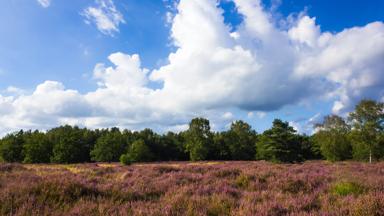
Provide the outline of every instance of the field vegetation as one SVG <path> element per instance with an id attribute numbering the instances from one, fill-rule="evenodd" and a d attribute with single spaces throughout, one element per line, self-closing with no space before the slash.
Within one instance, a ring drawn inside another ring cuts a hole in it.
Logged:
<path id="1" fill-rule="evenodd" d="M 0 165 L 0 215 L 213 215 L 262 215 L 269 216 L 292 215 L 350 215 L 365 216 L 384 215 L 384 163 L 336 162 L 313 161 L 300 164 L 278 164 L 262 161 L 196 162 L 141 163 L 125 166 L 116 163 L 102 164 L 98 163 L 86 164 L 53 165 L 7 164 Z"/>

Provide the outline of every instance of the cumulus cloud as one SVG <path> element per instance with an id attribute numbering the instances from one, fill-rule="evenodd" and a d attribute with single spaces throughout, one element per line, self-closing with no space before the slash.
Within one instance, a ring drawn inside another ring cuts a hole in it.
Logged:
<path id="1" fill-rule="evenodd" d="M 94 23 L 100 32 L 104 34 L 112 36 L 115 32 L 119 32 L 119 25 L 125 22 L 123 16 L 116 8 L 112 0 L 95 0 L 95 6 L 91 6 L 85 9 L 82 14 L 85 18 L 85 22 L 88 24 Z"/>
<path id="2" fill-rule="evenodd" d="M 37 1 L 42 7 L 46 8 L 50 6 L 51 0 L 37 0 Z"/>
<path id="3" fill-rule="evenodd" d="M 6 93 L 4 94 L 15 95 L 21 95 L 25 93 L 26 92 L 22 89 L 18 88 L 14 86 L 10 86 L 2 92 Z"/>
<path id="4" fill-rule="evenodd" d="M 10 129 L 24 127 L 46 127 L 64 123 L 75 124 L 91 127 L 117 126 L 138 129 L 145 127 L 151 127 L 160 131 L 170 129 L 178 130 L 186 127 L 186 123 L 194 116 L 205 116 L 213 120 L 213 129 L 224 129 L 236 116 L 227 110 L 240 109 L 263 118 L 266 112 L 307 100 L 320 99 L 334 101 L 333 112 L 347 112 L 360 98 L 369 97 L 377 99 L 384 97 L 384 23 L 374 22 L 363 26 L 346 29 L 338 33 L 322 32 L 314 17 L 303 14 L 293 21 L 293 25 L 284 29 L 277 26 L 272 14 L 264 9 L 259 0 L 234 0 L 238 11 L 244 18 L 234 33 L 225 23 L 221 10 L 215 0 L 181 0 L 171 21 L 170 37 L 176 49 L 169 55 L 167 64 L 153 70 L 143 68 L 138 54 L 113 53 L 108 58 L 112 65 L 108 66 L 102 63 L 95 65 L 94 78 L 98 83 L 98 89 L 81 95 L 77 90 L 66 89 L 60 82 L 47 81 L 37 87 L 32 94 L 6 97 L 0 96 L 1 114 L 0 123 Z M 91 7 L 85 10 L 87 19 L 95 21 L 100 30 L 107 34 L 118 31 L 117 25 L 124 20 L 111 1 L 97 1 L 97 7 Z M 162 87 L 155 89 L 148 87 L 150 82 L 158 82 Z M 300 131 L 304 130 L 295 122 L 291 122 Z"/>
<path id="5" fill-rule="evenodd" d="M 378 99 L 383 95 L 384 85 L 384 63 L 383 59 L 384 53 L 384 24 L 381 22 L 374 22 L 362 27 L 354 27 L 333 35 L 329 33 L 323 33 L 318 37 L 316 46 L 319 48 L 306 52 L 306 55 L 297 65 L 295 72 L 298 77 L 311 76 L 320 79 L 324 79 L 331 83 L 336 84 L 336 89 L 330 93 L 336 98 L 333 109 L 333 113 L 341 113 L 346 111 L 352 107 L 356 102 L 362 98 L 369 98 Z"/>
<path id="6" fill-rule="evenodd" d="M 45 82 L 37 86 L 31 95 L 23 95 L 5 97 L 0 95 L 0 113 L 2 113 L 0 120 L 2 126 L 0 133 L 7 131 L 23 128 L 32 128 L 36 129 L 53 127 L 58 125 L 63 124 L 62 119 L 69 118 L 80 118 L 91 114 L 89 107 L 84 99 L 84 97 L 74 90 L 66 90 L 61 83 L 53 81 L 45 81 Z"/>

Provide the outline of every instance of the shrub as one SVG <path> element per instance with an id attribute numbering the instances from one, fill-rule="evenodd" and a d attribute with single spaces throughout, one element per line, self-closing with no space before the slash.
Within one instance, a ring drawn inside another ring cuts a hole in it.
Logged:
<path id="1" fill-rule="evenodd" d="M 213 196 L 209 201 L 208 203 L 206 215 L 211 216 L 217 216 L 230 215 L 231 213 L 231 204 L 230 200 L 217 196 Z"/>
<path id="2" fill-rule="evenodd" d="M 134 141 L 130 147 L 127 154 L 126 154 L 128 159 L 132 162 L 144 162 L 151 161 L 153 158 L 153 154 L 147 145 L 144 141 L 140 139 L 141 140 Z"/>
<path id="3" fill-rule="evenodd" d="M 161 174 L 167 173 L 178 172 L 181 170 L 179 169 L 174 167 L 168 166 L 161 166 L 153 168 L 158 171 Z"/>
<path id="4" fill-rule="evenodd" d="M 302 180 L 290 180 L 285 184 L 283 185 L 282 190 L 283 192 L 288 193 L 296 194 L 302 191 L 304 192 L 308 190 L 308 187 L 306 183 Z"/>
<path id="5" fill-rule="evenodd" d="M 267 215 L 270 216 L 278 216 L 285 215 L 289 214 L 289 210 L 286 208 L 280 205 L 277 205 L 273 206 L 273 207 L 269 209 Z"/>
<path id="6" fill-rule="evenodd" d="M 364 196 L 354 207 L 351 215 L 358 216 L 365 216 L 380 215 L 384 215 L 384 197 L 380 194 L 371 194 Z"/>
<path id="7" fill-rule="evenodd" d="M 214 175 L 219 178 L 231 177 L 235 177 L 240 175 L 241 174 L 241 170 L 237 169 L 226 169 L 222 170 L 218 170 Z"/>
<path id="8" fill-rule="evenodd" d="M 332 194 L 342 196 L 352 195 L 356 196 L 361 194 L 365 192 L 366 190 L 366 188 L 362 185 L 358 183 L 354 182 L 351 182 L 346 181 L 342 182 L 339 182 L 333 185 L 330 190 Z"/>
<path id="9" fill-rule="evenodd" d="M 132 162 L 128 154 L 124 154 L 120 156 L 120 162 L 125 165 L 130 165 Z"/>
<path id="10" fill-rule="evenodd" d="M 236 178 L 235 183 L 236 186 L 240 188 L 243 188 L 244 189 L 248 187 L 250 182 L 250 177 L 242 174 L 243 175 L 240 175 Z"/>
<path id="11" fill-rule="evenodd" d="M 19 164 L 15 163 L 3 163 L 5 164 L 0 164 L 0 172 L 8 172 L 21 171 L 25 171 L 26 169 L 26 168 Z"/>

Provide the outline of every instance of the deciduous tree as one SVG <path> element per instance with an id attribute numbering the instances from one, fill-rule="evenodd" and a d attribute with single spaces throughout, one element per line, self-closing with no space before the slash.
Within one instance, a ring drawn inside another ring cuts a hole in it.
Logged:
<path id="1" fill-rule="evenodd" d="M 353 149 L 353 158 L 360 160 L 368 160 L 371 162 L 373 158 L 378 159 L 384 157 L 383 153 L 384 143 L 382 139 L 382 135 L 384 130 L 384 103 L 378 102 L 371 100 L 362 100 L 355 108 L 354 112 L 350 113 L 349 118 L 351 122 L 353 128 L 351 138 Z"/>
<path id="2" fill-rule="evenodd" d="M 352 151 L 350 140 L 348 139 L 348 135 L 350 131 L 350 127 L 345 121 L 344 119 L 339 116 L 335 115 L 329 115 L 325 116 L 323 122 L 314 126 L 317 130 L 313 137 L 313 140 L 318 147 L 319 145 L 322 155 L 328 160 L 333 161 L 337 161 L 349 159 L 352 157 L 351 153 L 351 149 Z"/>
<path id="3" fill-rule="evenodd" d="M 193 118 L 189 124 L 189 128 L 186 132 L 186 150 L 189 154 L 192 161 L 206 160 L 208 155 L 210 151 L 210 146 L 213 140 L 212 138 L 212 134 L 210 130 L 210 127 L 209 120 L 202 118 Z"/>

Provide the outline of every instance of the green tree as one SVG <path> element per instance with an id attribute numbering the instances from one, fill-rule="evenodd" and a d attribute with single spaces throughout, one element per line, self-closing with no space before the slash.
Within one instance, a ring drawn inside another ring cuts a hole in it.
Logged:
<path id="1" fill-rule="evenodd" d="M 55 128 L 47 132 L 50 142 L 53 143 L 53 154 L 51 158 L 51 162 L 58 163 L 75 163 L 86 162 L 89 157 L 89 152 L 86 141 L 84 137 L 83 130 L 76 126 L 72 127 L 72 126 L 67 125 Z"/>
<path id="2" fill-rule="evenodd" d="M 353 150 L 353 158 L 360 160 L 369 160 L 371 163 L 373 158 L 378 159 L 383 158 L 383 153 L 384 143 L 382 140 L 382 136 L 384 128 L 384 104 L 382 103 L 371 100 L 362 100 L 355 108 L 354 112 L 350 112 L 349 119 L 351 121 L 353 130 L 352 129 L 351 138 Z"/>
<path id="3" fill-rule="evenodd" d="M 272 128 L 265 131 L 260 137 L 256 145 L 256 158 L 278 162 L 294 162 L 301 161 L 303 158 L 301 154 L 301 148 L 299 140 L 297 138 L 296 132 L 293 127 L 289 126 L 289 122 L 284 122 L 279 119 L 274 119 Z"/>
<path id="4" fill-rule="evenodd" d="M 141 131 L 136 134 L 136 139 L 134 140 L 143 140 L 144 142 L 148 147 L 152 153 L 153 155 L 153 160 L 164 160 L 167 156 L 168 152 L 167 154 L 166 150 L 162 144 L 161 136 L 156 133 L 152 130 L 148 128 L 145 129 Z"/>
<path id="5" fill-rule="evenodd" d="M 231 124 L 230 130 L 224 135 L 226 144 L 228 146 L 232 160 L 250 160 L 255 159 L 255 146 L 257 135 L 255 131 L 251 129 L 250 125 L 242 121 L 236 121 Z"/>
<path id="6" fill-rule="evenodd" d="M 186 144 L 186 150 L 189 154 L 192 161 L 206 160 L 208 155 L 210 151 L 210 146 L 213 140 L 212 139 L 212 134 L 210 130 L 209 120 L 202 118 L 195 118 L 193 119 L 192 119 L 189 125 L 189 129 L 185 132 L 186 138 L 185 136 Z"/>
<path id="7" fill-rule="evenodd" d="M 129 148 L 127 154 L 122 155 L 120 159 L 125 164 L 127 164 L 126 161 L 133 162 L 145 162 L 152 161 L 153 159 L 153 155 L 150 149 L 143 140 L 140 139 L 133 142 Z"/>
<path id="8" fill-rule="evenodd" d="M 229 132 L 225 131 L 222 131 L 224 132 L 217 132 L 213 133 L 213 141 L 211 149 L 212 154 L 210 155 L 210 159 L 219 160 L 231 160 L 231 154 L 228 143 L 227 134 Z"/>
<path id="9" fill-rule="evenodd" d="M 350 127 L 345 121 L 344 119 L 336 115 L 330 115 L 326 116 L 321 124 L 314 125 L 318 131 L 314 134 L 313 139 L 316 145 L 320 147 L 321 154 L 329 161 L 337 161 L 349 159 L 351 158 L 351 149 L 352 151 L 350 140 L 348 139 L 348 135 L 350 131 Z"/>
<path id="10" fill-rule="evenodd" d="M 98 138 L 94 147 L 92 151 L 90 152 L 91 158 L 93 161 L 104 162 L 114 162 L 119 161 L 120 156 L 125 152 L 127 146 L 126 141 L 118 128 L 113 128 L 109 131 L 107 131 Z"/>
<path id="11" fill-rule="evenodd" d="M 85 160 L 83 161 L 91 161 L 91 157 L 90 152 L 93 150 L 96 143 L 101 134 L 100 130 L 90 130 L 86 128 L 85 128 L 83 129 L 82 130 L 82 134 L 83 144 L 84 142 L 83 150 L 85 154 L 84 157 Z"/>
<path id="12" fill-rule="evenodd" d="M 302 155 L 304 160 L 322 159 L 323 157 L 321 153 L 320 146 L 315 143 L 312 135 L 311 137 L 304 134 L 305 135 L 298 135 L 299 143 L 300 141 L 301 151 L 301 155 Z"/>
<path id="13" fill-rule="evenodd" d="M 188 158 L 188 154 L 185 153 L 183 144 L 184 142 L 182 135 L 172 132 L 168 132 L 162 136 L 161 137 L 160 143 L 161 151 L 161 156 L 159 160 L 185 160 Z"/>
<path id="14" fill-rule="evenodd" d="M 46 135 L 46 134 L 43 133 L 38 131 L 35 131 L 25 138 L 25 142 L 23 151 L 25 156 L 23 162 L 26 163 L 49 163 L 52 156 L 53 146 Z"/>
<path id="15" fill-rule="evenodd" d="M 0 144 L 0 156 L 4 161 L 9 162 L 22 162 L 24 157 L 23 153 L 24 137 L 24 131 L 21 130 L 21 131 L 14 133 L 6 135 L 1 141 Z"/>

